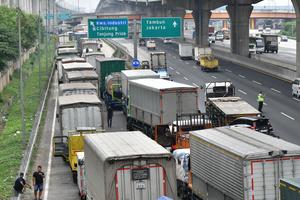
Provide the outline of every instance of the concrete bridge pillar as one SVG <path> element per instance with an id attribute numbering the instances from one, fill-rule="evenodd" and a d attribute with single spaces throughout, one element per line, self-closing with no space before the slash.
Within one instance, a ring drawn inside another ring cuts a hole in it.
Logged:
<path id="1" fill-rule="evenodd" d="M 300 2 L 297 0 L 292 0 L 295 10 L 296 14 L 296 39 L 297 43 L 296 50 L 296 77 L 300 77 Z"/>
<path id="2" fill-rule="evenodd" d="M 227 10 L 230 17 L 231 23 L 231 51 L 232 53 L 244 56 L 248 56 L 249 52 L 249 21 L 251 13 L 253 9 L 253 6 L 246 4 L 233 4 L 227 6 Z"/>
<path id="3" fill-rule="evenodd" d="M 194 10 L 193 11 L 193 16 L 195 24 L 195 37 L 196 45 L 200 47 L 208 47 L 209 45 L 208 39 L 209 31 L 209 22 L 211 15 L 212 14 L 210 10 L 196 9 Z"/>

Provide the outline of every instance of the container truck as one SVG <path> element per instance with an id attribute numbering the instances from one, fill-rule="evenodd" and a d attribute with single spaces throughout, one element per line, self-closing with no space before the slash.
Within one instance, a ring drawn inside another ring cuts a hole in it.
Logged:
<path id="1" fill-rule="evenodd" d="M 70 71 L 66 72 L 66 74 L 65 79 L 66 77 L 65 83 L 91 83 L 98 88 L 98 76 L 96 72 L 91 70 L 84 70 L 80 71 Z"/>
<path id="2" fill-rule="evenodd" d="M 258 110 L 239 97 L 220 97 L 216 98 L 208 98 L 206 102 L 206 112 L 208 115 L 212 123 L 212 126 L 215 127 L 224 126 L 228 125 L 237 118 L 240 117 L 247 117 L 256 116 L 260 114 L 261 114 Z"/>
<path id="3" fill-rule="evenodd" d="M 262 39 L 263 38 L 265 49 L 264 47 L 264 52 L 267 53 L 271 52 L 274 53 L 278 53 L 278 35 L 266 34 L 261 34 Z"/>
<path id="4" fill-rule="evenodd" d="M 190 132 L 190 157 L 192 180 L 192 193 L 202 199 L 211 200 L 254 200 L 265 199 L 280 200 L 280 178 L 300 178 L 300 146 L 288 142 L 281 139 L 275 138 L 247 128 L 235 127 L 222 127 L 218 128 Z"/>
<path id="5" fill-rule="evenodd" d="M 129 96 L 128 95 L 129 85 L 129 81 L 132 80 L 146 78 L 160 78 L 160 76 L 158 74 L 151 70 L 147 69 L 142 69 L 138 70 L 122 70 L 121 73 L 122 94 L 123 96 L 123 110 L 124 114 L 127 114 L 127 109 Z"/>
<path id="6" fill-rule="evenodd" d="M 171 154 L 164 148 L 140 132 L 136 131 L 133 132 L 113 132 L 107 133 L 86 135 L 85 140 L 85 166 L 86 170 L 87 200 L 116 200 L 120 199 L 137 200 L 156 200 L 162 196 L 167 196 L 175 200 L 177 200 L 177 195 L 175 169 L 175 163 Z"/>
<path id="7" fill-rule="evenodd" d="M 280 194 L 281 200 L 296 200 L 300 199 L 300 178 L 292 178 L 288 179 L 281 179 L 280 182 Z"/>
<path id="8" fill-rule="evenodd" d="M 103 96 L 106 104 L 106 106 L 111 106 L 113 110 L 122 110 L 122 95 L 121 80 L 121 76 L 120 72 L 115 72 L 105 77 L 105 91 Z"/>
<path id="9" fill-rule="evenodd" d="M 105 78 L 109 75 L 114 72 L 120 72 L 123 70 L 125 70 L 125 60 L 118 58 L 97 58 L 96 61 L 96 71 L 99 77 L 99 91 L 101 95 L 102 99 L 105 91 Z"/>
<path id="10" fill-rule="evenodd" d="M 105 54 L 100 52 L 90 52 L 86 54 L 85 53 L 85 58 L 86 62 L 90 63 L 90 64 L 96 68 L 96 59 L 99 58 L 104 58 L 105 56 Z"/>
<path id="11" fill-rule="evenodd" d="M 94 52 L 97 52 L 98 50 L 98 42 L 95 40 L 86 40 L 88 41 L 83 41 L 82 44 L 82 50 L 86 49 L 86 48 L 90 49 Z"/>
<path id="12" fill-rule="evenodd" d="M 63 63 L 62 66 L 62 81 L 64 81 L 64 83 L 67 79 L 67 72 L 74 71 L 86 71 L 91 70 L 89 71 L 93 71 L 96 69 L 93 66 L 86 62 L 75 62 L 71 63 Z"/>
<path id="13" fill-rule="evenodd" d="M 189 43 L 179 43 L 179 55 L 181 59 L 192 59 L 193 57 L 193 45 Z"/>
<path id="14" fill-rule="evenodd" d="M 154 79 L 149 78 L 145 79 L 129 80 L 129 102 L 127 118 L 127 125 L 128 130 L 140 130 L 163 146 L 166 147 L 171 147 L 174 143 L 174 135 L 172 135 L 169 128 L 169 124 L 176 120 L 176 115 L 186 113 L 198 113 L 198 87 L 188 85 L 161 79 Z"/>
<path id="15" fill-rule="evenodd" d="M 93 95 L 93 94 L 97 95 L 97 87 L 90 83 L 67 83 L 63 84 L 60 84 L 59 87 L 59 96 L 66 96 L 80 94 L 88 94 Z"/>
<path id="16" fill-rule="evenodd" d="M 170 79 L 170 75 L 168 74 L 167 67 L 167 63 L 166 52 L 153 52 L 151 53 L 150 54 L 150 69 L 154 71 L 160 75 L 160 78 L 168 80 Z"/>
<path id="17" fill-rule="evenodd" d="M 73 181 L 76 182 L 77 180 L 77 157 L 76 153 L 83 151 L 84 144 L 83 139 L 84 135 L 89 134 L 96 132 L 103 131 L 103 119 L 101 113 L 101 103 L 97 95 L 72 95 L 68 96 L 60 96 L 58 99 L 58 112 L 57 116 L 59 123 L 59 127 L 60 133 L 53 137 L 53 146 L 54 156 L 60 156 L 64 158 L 69 164 L 72 171 L 73 177 Z"/>

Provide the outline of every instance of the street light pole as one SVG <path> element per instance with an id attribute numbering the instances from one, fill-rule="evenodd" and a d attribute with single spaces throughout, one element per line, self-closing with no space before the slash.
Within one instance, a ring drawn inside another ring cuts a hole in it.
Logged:
<path id="1" fill-rule="evenodd" d="M 22 139 L 22 143 L 25 148 L 26 145 L 26 137 L 25 120 L 24 102 L 23 89 L 23 73 L 21 59 L 22 61 L 22 53 L 21 28 L 21 14 L 22 14 L 20 6 L 20 0 L 18 0 L 18 35 L 19 43 L 18 41 L 19 55 L 19 61 L 20 79 L 20 86 L 19 84 L 20 90 L 20 97 L 21 115 L 21 121 Z"/>

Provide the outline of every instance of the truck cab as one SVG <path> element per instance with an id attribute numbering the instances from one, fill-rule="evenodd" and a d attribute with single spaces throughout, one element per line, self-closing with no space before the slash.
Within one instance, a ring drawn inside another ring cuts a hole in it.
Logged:
<path id="1" fill-rule="evenodd" d="M 295 79 L 295 80 L 292 85 L 292 95 L 298 97 L 296 98 L 300 98 L 300 78 L 299 78 Z"/>
<path id="2" fill-rule="evenodd" d="M 154 40 L 149 40 L 146 42 L 146 46 L 148 50 L 152 49 L 150 50 L 155 50 L 156 48 L 156 44 Z"/>

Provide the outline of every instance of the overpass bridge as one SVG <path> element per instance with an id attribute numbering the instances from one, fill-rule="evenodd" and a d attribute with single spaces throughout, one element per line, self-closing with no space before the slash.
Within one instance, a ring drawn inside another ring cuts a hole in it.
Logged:
<path id="1" fill-rule="evenodd" d="M 169 16 L 175 16 L 184 18 L 185 14 L 185 10 L 193 10 L 192 15 L 195 22 L 195 32 L 197 46 L 202 47 L 208 46 L 208 36 L 209 20 L 213 17 L 218 17 L 228 19 L 230 19 L 231 39 L 230 49 L 232 53 L 243 56 L 248 56 L 249 50 L 249 34 L 250 20 L 253 9 L 253 5 L 262 1 L 263 0 L 188 0 L 184 1 L 180 0 L 129 0 L 125 1 L 121 0 L 100 0 L 100 1 L 96 9 L 96 13 L 114 12 L 116 13 L 127 10 L 133 12 L 138 8 L 137 10 L 142 10 L 148 16 L 158 17 Z M 295 14 L 290 15 L 286 13 L 278 14 L 278 16 L 283 15 L 280 17 L 296 18 L 296 26 L 297 54 L 296 58 L 297 72 L 297 76 L 300 77 L 300 0 L 291 0 L 294 6 Z M 211 11 L 223 6 L 226 6 L 227 14 L 215 14 Z M 260 17 L 270 17 L 273 15 L 266 13 L 257 14 L 253 13 L 253 16 Z"/>

